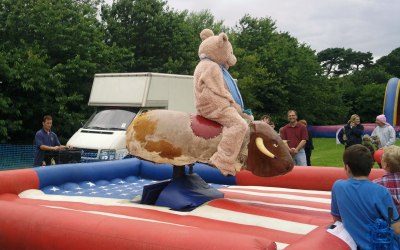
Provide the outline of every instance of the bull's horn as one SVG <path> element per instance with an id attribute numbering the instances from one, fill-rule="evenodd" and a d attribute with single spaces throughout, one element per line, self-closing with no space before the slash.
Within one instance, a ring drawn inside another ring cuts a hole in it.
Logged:
<path id="1" fill-rule="evenodd" d="M 257 148 L 264 154 L 269 157 L 272 158 L 276 158 L 275 155 L 266 148 L 263 142 L 263 139 L 261 137 L 257 137 L 255 141 L 256 143 Z"/>

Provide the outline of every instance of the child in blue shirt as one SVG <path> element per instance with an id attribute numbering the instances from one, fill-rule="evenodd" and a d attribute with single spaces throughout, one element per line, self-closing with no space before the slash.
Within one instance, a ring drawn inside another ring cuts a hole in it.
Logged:
<path id="1" fill-rule="evenodd" d="M 344 168 L 349 179 L 336 181 L 333 186 L 332 191 L 331 213 L 335 221 L 341 221 L 348 232 L 356 243 L 359 249 L 371 249 L 371 244 L 370 227 L 378 218 L 388 222 L 388 207 L 393 208 L 393 218 L 397 220 L 399 216 L 390 194 L 386 188 L 370 181 L 368 178 L 373 165 L 373 161 L 372 156 L 368 148 L 360 144 L 350 146 L 346 149 L 343 155 Z M 400 221 L 392 221 L 391 225 L 396 235 L 400 235 Z M 393 249 L 399 249 L 396 236 L 394 243 Z"/>

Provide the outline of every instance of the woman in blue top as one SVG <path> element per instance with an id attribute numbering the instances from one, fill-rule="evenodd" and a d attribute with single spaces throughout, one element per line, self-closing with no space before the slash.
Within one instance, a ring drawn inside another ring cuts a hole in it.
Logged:
<path id="1" fill-rule="evenodd" d="M 388 209 L 390 206 L 393 210 L 393 218 L 398 219 L 399 216 L 390 194 L 386 188 L 370 181 L 368 178 L 373 164 L 372 156 L 368 148 L 358 144 L 348 147 L 345 151 L 343 155 L 344 168 L 349 179 L 336 181 L 333 186 L 332 191 L 331 213 L 335 221 L 341 221 L 360 249 L 371 249 L 371 243 L 370 228 L 378 218 L 388 222 Z M 400 221 L 392 221 L 391 225 L 396 235 L 400 234 Z M 393 242 L 394 244 L 393 249 L 399 249 L 397 238 Z"/>

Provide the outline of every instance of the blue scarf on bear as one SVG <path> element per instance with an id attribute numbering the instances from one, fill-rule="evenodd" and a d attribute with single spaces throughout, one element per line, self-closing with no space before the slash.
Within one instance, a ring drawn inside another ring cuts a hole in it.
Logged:
<path id="1" fill-rule="evenodd" d="M 251 109 L 244 109 L 244 105 L 243 100 L 237 85 L 235 81 L 229 73 L 227 69 L 225 69 L 223 65 L 220 65 L 221 71 L 222 71 L 225 82 L 232 96 L 235 101 L 241 108 L 243 113 L 245 113 L 249 115 L 252 115 L 252 113 Z M 204 59 L 212 61 L 214 60 L 209 59 L 206 55 L 202 54 L 201 56 L 200 54 L 200 60 L 204 60 Z"/>
<path id="2" fill-rule="evenodd" d="M 223 75 L 225 81 L 232 96 L 236 103 L 240 105 L 241 108 L 243 113 L 250 115 L 252 115 L 252 110 L 250 109 L 244 109 L 244 105 L 241 94 L 235 81 L 229 73 L 227 69 L 226 69 L 221 65 L 220 65 Z"/>
<path id="3" fill-rule="evenodd" d="M 244 105 L 241 94 L 235 81 L 230 74 L 227 69 L 226 69 L 221 65 L 220 65 L 223 75 L 225 82 L 233 98 L 237 104 L 239 104 L 242 109 L 242 112 L 244 109 Z"/>

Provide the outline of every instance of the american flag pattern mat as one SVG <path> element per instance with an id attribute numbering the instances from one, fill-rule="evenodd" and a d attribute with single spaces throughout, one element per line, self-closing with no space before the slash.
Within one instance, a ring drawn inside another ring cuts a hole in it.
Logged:
<path id="1" fill-rule="evenodd" d="M 49 195 L 39 190 L 28 190 L 20 193 L 18 202 L 28 204 L 34 204 L 60 210 L 67 209 L 87 213 L 99 214 L 108 217 L 124 217 L 183 226 L 198 227 L 215 230 L 222 230 L 240 233 L 247 232 L 255 236 L 266 237 L 276 243 L 278 249 L 284 249 L 318 227 L 325 226 L 332 222 L 330 211 L 330 192 L 326 191 L 297 190 L 283 188 L 250 186 L 229 186 L 218 189 L 225 193 L 225 198 L 211 201 L 190 212 L 178 212 L 162 207 L 142 205 L 130 200 L 118 198 L 90 197 L 83 196 Z M 152 182 L 143 179 L 142 183 Z M 122 191 L 121 186 L 118 190 Z M 124 191 L 118 193 L 129 192 Z"/>

